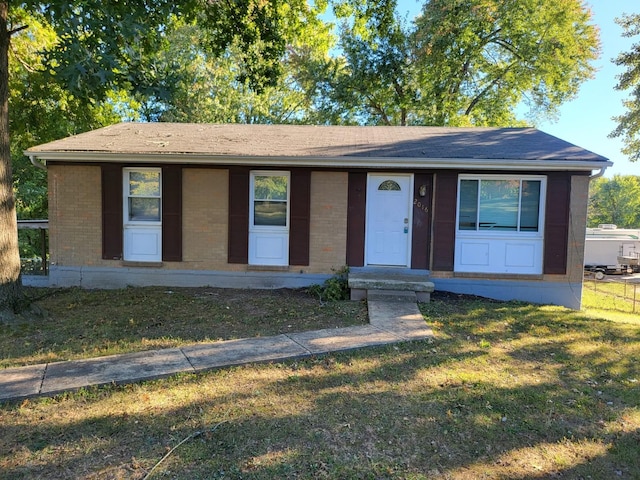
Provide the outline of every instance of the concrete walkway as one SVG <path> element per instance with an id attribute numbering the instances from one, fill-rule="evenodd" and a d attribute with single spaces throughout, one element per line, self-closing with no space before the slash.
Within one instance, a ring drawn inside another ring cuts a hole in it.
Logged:
<path id="1" fill-rule="evenodd" d="M 258 362 L 279 361 L 365 347 L 429 338 L 433 336 L 432 330 L 428 327 L 418 309 L 415 294 L 406 292 L 393 294 L 374 294 L 368 299 L 369 325 L 304 332 L 217 342 L 208 344 L 195 344 L 182 347 L 36 365 L 0 370 L 0 401 L 11 401 L 37 396 L 49 396 L 93 385 L 122 384 L 165 377 L 181 372 L 199 372 L 229 366 Z"/>

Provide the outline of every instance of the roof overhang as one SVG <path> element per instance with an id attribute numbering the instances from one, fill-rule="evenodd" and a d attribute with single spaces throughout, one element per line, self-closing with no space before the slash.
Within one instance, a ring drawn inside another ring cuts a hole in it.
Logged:
<path id="1" fill-rule="evenodd" d="M 234 165 L 272 167 L 303 167 L 381 169 L 391 170 L 398 169 L 459 169 L 521 171 L 589 171 L 605 169 L 613 165 L 612 161 L 540 159 L 441 158 L 344 156 L 336 157 L 313 156 L 295 157 L 261 156 L 236 156 L 183 153 L 165 153 L 159 154 L 114 152 L 41 151 L 35 152 L 27 150 L 23 153 L 33 160 L 38 159 L 51 162 L 92 163 L 172 164 L 226 166 Z"/>

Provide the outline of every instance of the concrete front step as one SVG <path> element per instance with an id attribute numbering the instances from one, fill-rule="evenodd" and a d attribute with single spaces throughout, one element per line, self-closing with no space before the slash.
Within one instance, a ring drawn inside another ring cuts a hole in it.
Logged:
<path id="1" fill-rule="evenodd" d="M 410 292 L 417 296 L 417 301 L 426 302 L 430 301 L 430 293 L 434 291 L 434 285 L 427 276 L 421 275 L 391 273 L 387 274 L 378 272 L 372 273 L 360 272 L 358 273 L 349 273 L 348 280 L 348 285 L 351 291 L 351 300 L 360 300 L 368 297 L 371 293 L 376 291 L 393 292 Z"/>
<path id="2" fill-rule="evenodd" d="M 416 292 L 411 291 L 389 290 L 367 290 L 367 300 L 370 301 L 376 300 L 394 303 L 413 303 L 417 302 L 417 297 Z"/>

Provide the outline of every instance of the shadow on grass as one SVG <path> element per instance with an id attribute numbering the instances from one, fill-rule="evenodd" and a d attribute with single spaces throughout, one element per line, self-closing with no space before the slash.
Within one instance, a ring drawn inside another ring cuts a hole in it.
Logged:
<path id="1" fill-rule="evenodd" d="M 640 366 L 635 360 L 640 354 L 640 327 L 591 319 L 566 309 L 484 301 L 436 301 L 420 306 L 437 333 L 437 340 L 353 351 L 279 364 L 251 365 L 121 387 L 91 388 L 72 394 L 0 407 L 0 467 L 5 478 L 141 478 L 173 447 L 196 432 L 202 433 L 182 445 L 158 468 L 157 475 L 183 479 L 250 478 L 403 478 L 418 479 L 445 478 L 639 478 L 640 466 L 636 448 L 640 440 Z"/>
<path id="2" fill-rule="evenodd" d="M 466 327 L 454 317 L 441 327 L 442 339 L 433 343 L 419 342 L 338 354 L 275 365 L 254 365 L 121 387 L 100 388 L 1 408 L 0 456 L 4 478 L 68 478 L 69 472 L 88 478 L 142 478 L 167 451 L 197 430 L 204 433 L 177 449 L 158 471 L 173 478 L 481 478 L 595 478 L 636 477 L 640 474 L 637 387 L 625 379 L 638 378 L 638 367 L 632 362 L 619 366 L 610 355 L 638 350 L 638 341 L 613 325 L 597 333 L 598 325 L 565 319 L 565 325 L 551 322 L 522 307 L 526 322 L 509 322 L 497 308 L 481 314 L 474 308 L 460 314 L 477 317 L 478 323 Z M 600 352 L 580 353 L 583 340 L 601 339 Z M 610 382 L 603 386 L 591 373 L 607 369 Z M 41 416 L 40 423 L 28 424 L 27 414 Z M 75 409 L 87 410 L 76 419 Z M 226 423 L 209 430 L 223 419 Z"/>

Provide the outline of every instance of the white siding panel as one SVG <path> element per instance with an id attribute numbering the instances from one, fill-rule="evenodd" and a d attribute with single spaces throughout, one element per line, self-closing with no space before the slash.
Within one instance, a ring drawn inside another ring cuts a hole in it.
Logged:
<path id="1" fill-rule="evenodd" d="M 124 230 L 124 259 L 128 261 L 145 261 L 158 262 L 162 260 L 161 243 L 161 227 L 157 226 L 152 226 L 148 227 L 142 226 L 127 226 Z"/>
<path id="2" fill-rule="evenodd" d="M 488 242 L 467 242 L 459 242 L 460 256 L 460 266 L 489 266 L 489 261 L 490 257 L 489 253 L 490 245 Z"/>
<path id="3" fill-rule="evenodd" d="M 522 274 L 542 274 L 542 256 L 543 242 L 542 238 L 516 239 L 505 236 L 498 236 L 489 238 L 485 235 L 482 239 L 467 237 L 458 234 L 456 241 L 454 271 L 458 272 L 473 273 Z"/>
<path id="4" fill-rule="evenodd" d="M 515 243 L 509 242 L 505 244 L 505 267 L 525 267 L 534 268 L 536 256 L 535 253 L 535 245 L 526 243 Z"/>

